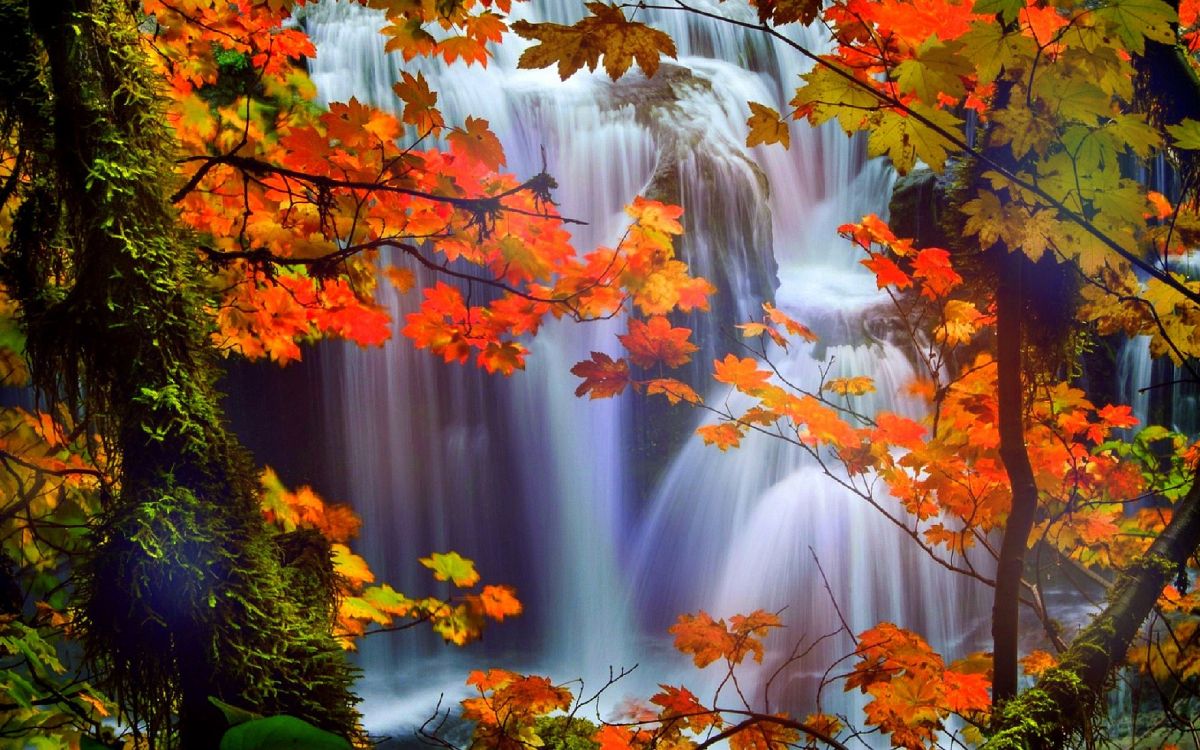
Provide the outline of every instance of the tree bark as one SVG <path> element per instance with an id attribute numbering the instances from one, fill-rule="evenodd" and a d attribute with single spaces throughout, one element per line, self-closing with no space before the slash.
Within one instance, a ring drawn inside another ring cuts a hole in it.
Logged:
<path id="1" fill-rule="evenodd" d="M 122 708 L 126 723 L 145 732 L 149 745 L 212 750 L 225 726 L 209 696 L 265 714 L 291 714 L 348 737 L 356 733 L 350 670 L 332 636 L 329 610 L 306 609 L 292 598 L 273 538 L 262 520 L 254 467 L 225 424 L 214 384 L 219 370 L 210 347 L 204 267 L 166 197 L 175 182 L 171 132 L 163 126 L 163 103 L 130 4 L 119 0 L 0 0 L 0 66 L 14 74 L 0 85 L 0 113 L 19 124 L 20 145 L 32 155 L 9 243 L 3 249 L 3 285 L 20 305 L 35 384 L 52 403 L 65 403 L 119 460 L 118 494 L 108 503 L 80 572 L 78 596 L 82 639 L 99 684 Z"/>
<path id="2" fill-rule="evenodd" d="M 995 732 L 986 745 L 989 750 L 1059 747 L 1093 715 L 1102 711 L 1110 673 L 1123 662 L 1134 637 L 1163 590 L 1200 546 L 1200 478 L 1198 474 L 1185 498 L 1176 504 L 1171 521 L 1140 561 L 1123 572 L 1109 595 L 1109 603 L 1074 640 L 1058 666 L 1044 673 L 1035 685 L 1001 707 L 993 723 Z"/>
<path id="3" fill-rule="evenodd" d="M 1026 550 L 1036 511 L 1038 492 L 1027 452 L 1024 434 L 1024 409 L 1022 377 L 1022 273 L 1026 257 L 1018 251 L 1000 258 L 1001 271 L 996 291 L 999 449 L 1011 487 L 1011 507 L 1005 526 L 997 566 L 992 618 L 993 650 L 994 655 L 993 704 L 1000 705 L 1017 695 L 1020 595 Z"/>

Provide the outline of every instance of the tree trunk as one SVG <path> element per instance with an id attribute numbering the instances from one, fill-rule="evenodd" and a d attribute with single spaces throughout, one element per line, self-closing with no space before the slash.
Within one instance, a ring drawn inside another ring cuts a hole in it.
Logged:
<path id="1" fill-rule="evenodd" d="M 1057 667 L 1043 673 L 1035 686 L 1004 705 L 993 722 L 995 733 L 985 746 L 991 750 L 1059 747 L 1093 715 L 1103 710 L 1107 684 L 1112 670 L 1124 662 L 1131 642 L 1164 588 L 1200 547 L 1200 476 L 1195 476 L 1188 494 L 1175 506 L 1172 520 L 1139 562 L 1123 572 L 1109 595 L 1109 603 L 1074 640 Z"/>
<path id="2" fill-rule="evenodd" d="M 996 293 L 998 393 L 1000 452 L 1011 487 L 1011 508 L 1005 526 L 997 566 L 992 618 L 993 650 L 994 655 L 993 704 L 999 706 L 1017 694 L 1020 595 L 1026 550 L 1036 511 L 1038 493 L 1024 438 L 1024 411 L 1022 377 L 1022 271 L 1027 259 L 1018 251 L 1000 258 L 1001 271 Z"/>
<path id="3" fill-rule="evenodd" d="M 262 521 L 254 468 L 224 423 L 214 382 L 218 372 L 208 340 L 204 270 L 166 197 L 175 180 L 171 132 L 162 125 L 164 107 L 129 3 L 113 0 L 0 0 L 0 64 L 13 75 L 1 85 L 3 114 L 19 121 L 19 138 L 32 159 L 9 246 L 3 248 L 3 283 L 21 307 L 34 381 L 51 402 L 65 402 L 119 460 L 119 494 L 108 503 L 80 576 L 79 601 L 83 642 L 100 684 L 120 705 L 130 726 L 142 728 L 149 743 L 197 750 L 214 748 L 225 726 L 209 696 L 267 714 L 289 713 L 346 736 L 356 733 L 350 670 L 330 632 L 329 612 L 300 608 L 290 595 L 274 540 Z"/>

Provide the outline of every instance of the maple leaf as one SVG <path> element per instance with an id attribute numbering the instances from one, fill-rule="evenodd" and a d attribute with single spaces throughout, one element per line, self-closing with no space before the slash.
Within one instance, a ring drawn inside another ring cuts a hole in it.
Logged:
<path id="1" fill-rule="evenodd" d="M 661 54 L 675 59 L 676 51 L 674 42 L 667 34 L 640 23 L 627 20 L 619 8 L 600 2 L 590 2 L 585 5 L 592 14 L 572 26 L 549 23 L 514 22 L 512 28 L 519 36 L 540 42 L 522 53 L 518 63 L 519 68 L 544 68 L 556 63 L 561 78 L 565 80 L 586 65 L 589 70 L 595 70 L 602 55 L 606 72 L 614 81 L 624 74 L 635 60 L 648 78 L 656 72 Z"/>
<path id="2" fill-rule="evenodd" d="M 694 615 L 682 613 L 668 630 L 674 637 L 674 645 L 677 650 L 693 657 L 693 661 L 698 668 L 703 668 L 716 661 L 725 657 L 735 646 L 734 636 L 729 632 L 723 620 L 715 621 L 702 609 Z"/>
<path id="3" fill-rule="evenodd" d="M 860 261 L 860 263 L 876 274 L 877 287 L 881 289 L 893 285 L 898 289 L 902 289 L 912 285 L 912 280 L 895 262 L 883 255 L 872 253 L 869 258 Z"/>
<path id="4" fill-rule="evenodd" d="M 901 91 L 915 93 L 925 104 L 936 105 L 943 94 L 955 100 L 961 98 L 967 91 L 962 80 L 973 72 L 972 64 L 962 55 L 964 44 L 956 41 L 941 42 L 936 35 L 931 35 L 921 46 L 914 57 L 903 61 L 895 69 L 896 79 Z"/>
<path id="5" fill-rule="evenodd" d="M 735 422 L 722 422 L 714 425 L 705 425 L 697 428 L 696 432 L 703 440 L 705 444 L 715 445 L 723 452 L 731 448 L 736 448 L 745 433 L 745 426 Z"/>
<path id="6" fill-rule="evenodd" d="M 422 73 L 418 72 L 416 78 L 406 71 L 401 71 L 401 80 L 393 85 L 393 91 L 405 103 L 401 116 L 401 121 L 415 127 L 419 133 L 438 132 L 445 124 L 442 114 L 436 107 L 438 94 L 430 89 Z"/>
<path id="7" fill-rule="evenodd" d="M 702 398 L 688 385 L 678 380 L 667 378 L 652 379 L 645 383 L 647 395 L 661 394 L 666 396 L 669 402 L 674 405 L 684 401 L 693 404 L 702 404 Z"/>
<path id="8" fill-rule="evenodd" d="M 1167 129 L 1174 141 L 1174 145 L 1178 148 L 1193 150 L 1200 150 L 1200 121 L 1193 119 L 1185 119 L 1174 125 L 1168 125 Z"/>
<path id="9" fill-rule="evenodd" d="M 762 721 L 730 737 L 730 750 L 785 750 L 796 745 L 800 735 L 799 731 L 788 726 L 766 721 Z M 781 718 L 788 718 L 783 714 L 775 714 Z"/>
<path id="10" fill-rule="evenodd" d="M 1121 39 L 1125 44 L 1125 49 L 1132 53 L 1141 55 L 1144 51 L 1144 43 L 1146 39 L 1166 44 L 1173 44 L 1175 40 L 1175 32 L 1171 25 L 1178 21 L 1178 16 L 1174 8 L 1161 0 L 1110 0 L 1095 12 L 1097 17 L 1108 21 L 1110 27 Z"/>
<path id="11" fill-rule="evenodd" d="M 672 327 L 666 316 L 654 316 L 646 322 L 631 317 L 628 334 L 617 336 L 621 342 L 630 353 L 632 362 L 640 367 L 648 368 L 660 363 L 672 368 L 686 364 L 697 349 L 696 345 L 688 340 L 692 330 L 681 327 Z"/>
<path id="12" fill-rule="evenodd" d="M 1154 210 L 1147 218 L 1156 218 L 1160 220 L 1168 218 L 1174 213 L 1174 209 L 1168 199 L 1161 193 L 1152 190 L 1147 192 L 1147 196 Z"/>
<path id="13" fill-rule="evenodd" d="M 788 345 L 787 339 L 777 330 L 773 327 L 764 323 L 749 322 L 751 323 L 737 324 L 735 327 L 743 331 L 743 337 L 747 338 L 751 338 L 756 336 L 769 335 L 774 342 L 781 347 L 786 349 Z"/>
<path id="14" fill-rule="evenodd" d="M 1020 663 L 1025 674 L 1036 677 L 1051 668 L 1057 666 L 1058 660 L 1055 656 L 1043 650 L 1033 650 L 1025 656 L 1020 659 Z"/>
<path id="15" fill-rule="evenodd" d="M 740 358 L 732 354 L 727 354 L 723 360 L 714 360 L 714 379 L 718 382 L 729 384 L 742 391 L 747 392 L 755 391 L 765 385 L 771 376 L 771 372 L 759 369 L 757 361 L 752 358 Z"/>
<path id="16" fill-rule="evenodd" d="M 845 396 L 855 396 L 870 393 L 876 391 L 873 379 L 866 376 L 852 376 L 854 377 L 829 379 L 821 389 Z"/>
<path id="17" fill-rule="evenodd" d="M 943 309 L 944 322 L 934 329 L 935 340 L 948 346 L 955 346 L 959 344 L 969 342 L 977 330 L 977 323 L 982 316 L 973 303 L 962 300 L 953 299 L 947 301 Z"/>
<path id="18" fill-rule="evenodd" d="M 805 726 L 827 737 L 835 737 L 842 730 L 843 726 L 842 722 L 836 717 L 828 714 L 818 713 L 812 713 L 807 715 L 803 722 Z M 809 737 L 814 741 L 820 738 L 810 734 Z"/>
<path id="19" fill-rule="evenodd" d="M 909 114 L 890 110 L 883 110 L 871 114 L 872 126 L 868 135 L 868 154 L 872 156 L 887 155 L 899 174 L 907 174 L 919 159 L 939 174 L 944 168 L 951 142 L 939 132 Z M 963 138 L 960 129 L 962 121 L 947 111 L 916 102 L 910 108 L 913 114 L 919 115 L 936 127 L 958 139 Z"/>
<path id="20" fill-rule="evenodd" d="M 973 12 L 982 15 L 999 15 L 1008 23 L 1016 20 L 1020 11 L 1025 7 L 1025 0 L 976 0 L 973 6 Z"/>
<path id="21" fill-rule="evenodd" d="M 483 612 L 486 616 L 501 622 L 505 617 L 519 615 L 523 610 L 521 602 L 516 598 L 514 590 L 510 587 L 497 585 L 485 585 L 478 596 Z"/>
<path id="22" fill-rule="evenodd" d="M 761 144 L 766 145 L 781 143 L 785 149 L 790 148 L 790 132 L 787 123 L 783 121 L 778 111 L 765 105 L 752 101 L 748 103 L 752 113 L 746 122 L 749 130 L 746 140 L 746 147 L 753 147 Z"/>
<path id="23" fill-rule="evenodd" d="M 797 117 L 806 117 L 814 127 L 836 118 L 844 131 L 848 134 L 859 131 L 868 120 L 868 116 L 880 107 L 879 98 L 871 92 L 873 86 L 867 81 L 861 79 L 851 71 L 846 71 L 849 77 L 840 74 L 822 64 L 804 75 L 805 85 L 797 89 L 790 103 Z"/>
<path id="24" fill-rule="evenodd" d="M 807 25 L 817 18 L 822 8 L 822 2 L 818 0 L 753 0 L 752 4 L 757 8 L 759 20 L 763 22 L 770 21 L 775 24 L 779 25 L 797 22 L 803 25 Z"/>
<path id="25" fill-rule="evenodd" d="M 991 681 L 986 674 L 975 673 L 971 674 L 962 674 L 948 669 L 942 676 L 945 685 L 944 704 L 950 711 L 961 714 L 967 714 L 986 711 L 990 708 L 991 700 L 989 692 Z"/>
<path id="26" fill-rule="evenodd" d="M 939 248 L 926 248 L 919 251 L 913 260 L 913 277 L 923 280 L 921 294 L 931 299 L 945 296 L 963 281 L 962 277 L 952 268 L 950 261 L 950 253 L 946 250 Z"/>
<path id="27" fill-rule="evenodd" d="M 615 361 L 606 354 L 592 351 L 590 360 L 581 361 L 571 368 L 571 373 L 585 380 L 576 388 L 575 395 L 579 397 L 589 393 L 591 399 L 609 398 L 621 394 L 631 381 L 627 361 L 622 358 Z"/>
<path id="28" fill-rule="evenodd" d="M 783 326 L 789 335 L 797 336 L 809 342 L 814 342 L 819 339 L 811 330 L 768 302 L 763 302 L 762 307 L 769 320 L 776 325 Z"/>
<path id="29" fill-rule="evenodd" d="M 413 600 L 396 591 L 388 584 L 368 587 L 362 593 L 362 599 L 381 613 L 400 617 L 407 616 L 412 610 L 415 604 Z"/>
<path id="30" fill-rule="evenodd" d="M 440 53 L 445 63 L 449 64 L 459 60 L 464 61 L 468 66 L 478 63 L 483 67 L 487 66 L 488 52 L 486 46 L 482 41 L 472 36 L 457 35 L 448 37 L 438 41 L 435 46 L 435 52 Z"/>
<path id="31" fill-rule="evenodd" d="M 477 354 L 477 362 L 489 373 L 499 372 L 506 376 L 511 376 L 515 370 L 525 370 L 525 357 L 528 352 L 525 346 L 517 342 L 506 341 L 504 342 L 489 342 L 485 348 Z"/>
<path id="32" fill-rule="evenodd" d="M 480 118 L 466 117 L 463 128 L 453 130 L 447 137 L 453 151 L 480 163 L 492 170 L 497 170 L 506 163 L 503 149 L 497 137 L 490 131 L 488 121 Z"/>
<path id="33" fill-rule="evenodd" d="M 598 750 L 634 750 L 634 733 L 629 727 L 614 725 L 605 725 L 598 729 L 593 739 L 599 746 Z"/>
<path id="34" fill-rule="evenodd" d="M 665 716 L 679 716 L 706 711 L 693 693 L 685 687 L 675 687 L 664 684 L 660 684 L 661 691 L 650 698 L 650 702 L 663 707 Z"/>
<path id="35" fill-rule="evenodd" d="M 516 673 L 501 669 L 489 669 L 485 671 L 479 670 L 472 670 L 469 674 L 465 684 L 476 688 L 481 692 L 490 692 L 502 688 L 516 680 L 521 676 Z"/>
<path id="36" fill-rule="evenodd" d="M 641 196 L 636 196 L 632 204 L 625 207 L 626 213 L 634 219 L 641 228 L 654 230 L 667 234 L 681 235 L 684 230 L 679 220 L 684 211 L 683 207 L 645 198 Z"/>
<path id="37" fill-rule="evenodd" d="M 1113 428 L 1126 429 L 1136 427 L 1139 422 L 1138 418 L 1133 415 L 1132 408 L 1127 405 L 1106 405 L 1099 410 L 1097 415 L 1103 423 Z"/>
<path id="38" fill-rule="evenodd" d="M 418 558 L 420 563 L 433 571 L 435 579 L 442 581 L 449 581 L 459 587 L 471 587 L 479 581 L 479 575 L 475 570 L 473 561 L 463 558 L 456 551 L 447 553 L 433 553 L 427 558 Z"/>
<path id="39" fill-rule="evenodd" d="M 876 415 L 876 428 L 873 434 L 872 440 L 894 444 L 910 449 L 916 449 L 921 445 L 923 436 L 928 431 L 924 426 L 908 418 L 888 412 L 884 412 Z"/>
<path id="40" fill-rule="evenodd" d="M 349 548 L 342 544 L 331 544 L 333 566 L 335 571 L 353 585 L 359 585 L 372 582 L 376 579 L 363 558 L 351 552 Z"/>
<path id="41" fill-rule="evenodd" d="M 401 293 L 406 293 L 412 289 L 416 283 L 416 278 L 414 274 L 411 270 L 394 266 L 387 266 L 384 270 L 385 277 L 394 288 Z"/>

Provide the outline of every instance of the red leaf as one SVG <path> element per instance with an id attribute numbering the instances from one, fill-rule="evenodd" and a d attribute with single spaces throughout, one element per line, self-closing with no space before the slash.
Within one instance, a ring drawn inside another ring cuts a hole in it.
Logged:
<path id="1" fill-rule="evenodd" d="M 575 394 L 578 398 L 589 393 L 591 399 L 609 398 L 621 394 L 630 382 L 628 365 L 625 359 L 614 360 L 606 354 L 599 352 L 592 352 L 590 361 L 586 360 L 578 363 L 571 369 L 572 374 L 585 379 L 577 388 Z"/>

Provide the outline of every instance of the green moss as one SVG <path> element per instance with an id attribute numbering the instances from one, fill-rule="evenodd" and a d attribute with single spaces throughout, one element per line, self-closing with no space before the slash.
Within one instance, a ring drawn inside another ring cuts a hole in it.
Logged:
<path id="1" fill-rule="evenodd" d="M 582 718 L 562 716 L 546 716 L 538 719 L 535 724 L 535 731 L 544 742 L 546 750 L 598 750 L 600 744 L 592 739 L 599 727 L 593 722 Z"/>
<path id="2" fill-rule="evenodd" d="M 287 556 L 262 522 L 254 468 L 224 423 L 214 384 L 219 368 L 207 341 L 211 325 L 204 269 L 165 195 L 177 179 L 156 81 L 141 49 L 136 18 L 121 0 L 51 3 L 0 0 L 0 58 L 21 85 L 5 81 L 4 116 L 18 118 L 33 180 L 22 191 L 0 280 L 19 303 L 35 385 L 47 401 L 68 407 L 119 461 L 119 492 L 108 500 L 78 577 L 79 625 L 96 681 L 120 704 L 124 722 L 142 732 L 151 746 L 213 747 L 222 725 L 208 699 L 210 695 L 261 713 L 293 715 L 342 736 L 355 736 L 357 719 L 350 687 L 354 675 L 332 634 L 332 573 L 313 556 L 304 565 Z M 240 62 L 231 57 L 223 62 L 234 72 Z"/>

